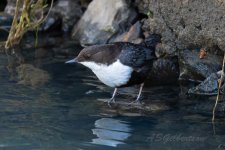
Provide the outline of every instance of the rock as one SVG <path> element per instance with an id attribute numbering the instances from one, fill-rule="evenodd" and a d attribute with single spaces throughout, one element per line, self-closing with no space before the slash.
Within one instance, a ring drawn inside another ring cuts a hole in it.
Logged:
<path id="1" fill-rule="evenodd" d="M 157 57 L 157 58 L 168 57 L 173 57 L 175 48 L 174 50 L 169 49 L 172 48 L 166 44 L 162 43 L 158 43 L 160 44 L 157 44 L 155 49 L 155 53 Z"/>
<path id="2" fill-rule="evenodd" d="M 74 25 L 79 19 L 83 13 L 81 6 L 79 3 L 79 1 L 69 0 L 58 0 L 52 9 L 49 16 L 45 22 L 43 26 L 43 29 L 46 30 L 52 27 L 53 26 L 58 26 L 62 21 L 62 30 L 65 32 L 67 32 L 71 30 Z"/>
<path id="3" fill-rule="evenodd" d="M 147 34 L 156 33 L 162 35 L 162 44 L 166 45 L 170 51 L 169 53 L 175 55 L 178 49 L 183 49 L 199 47 L 205 47 L 211 50 L 211 52 L 215 52 L 217 50 L 225 50 L 225 36 L 225 21 L 224 17 L 225 1 L 217 0 L 219 1 L 205 0 L 204 2 L 200 1 L 188 0 L 183 1 L 177 0 L 172 1 L 158 0 L 135 0 L 135 4 L 138 8 L 139 12 L 145 14 L 149 17 L 144 20 L 143 28 L 143 32 Z"/>
<path id="4" fill-rule="evenodd" d="M 142 28 L 141 30 L 142 23 L 141 25 L 140 21 L 139 21 L 137 22 L 133 25 L 130 28 L 128 32 L 126 32 L 120 36 L 119 36 L 114 40 L 112 41 L 117 42 L 123 41 L 124 42 L 130 42 L 132 43 L 139 44 L 143 42 L 142 36 L 143 38 L 142 32 Z"/>
<path id="5" fill-rule="evenodd" d="M 1 40 L 6 40 L 7 36 L 8 36 L 8 32 L 11 26 L 12 20 L 13 19 L 12 16 L 9 15 L 5 13 L 0 13 L 0 40 L 3 41 Z"/>
<path id="6" fill-rule="evenodd" d="M 0 6 L 0 12 L 4 11 L 5 6 L 6 8 L 7 0 L 2 0 Z"/>
<path id="7" fill-rule="evenodd" d="M 212 74 L 220 70 L 221 70 L 222 61 L 222 57 L 208 53 L 204 59 L 200 59 L 199 56 L 199 49 L 193 50 L 189 50 L 185 49 L 187 50 L 180 51 L 179 58 L 180 74 L 179 79 L 182 80 L 198 81 L 202 81 Z"/>
<path id="8" fill-rule="evenodd" d="M 0 26 L 1 28 L 5 28 L 9 29 L 12 23 L 13 18 L 12 17 L 12 16 L 7 14 L 3 12 L 1 12 L 0 15 Z"/>
<path id="9" fill-rule="evenodd" d="M 56 31 L 61 31 L 62 29 L 62 20 L 61 16 L 56 13 L 52 12 L 46 20 L 41 26 L 39 29 L 39 31 L 45 31 L 49 32 Z"/>
<path id="10" fill-rule="evenodd" d="M 145 83 L 147 85 L 161 85 L 172 84 L 176 84 L 178 80 L 179 74 L 179 70 L 177 58 L 162 58 L 158 59 L 153 63 L 153 67 L 150 73 L 149 72 L 149 76 Z"/>
<path id="11" fill-rule="evenodd" d="M 78 42 L 82 45 L 103 44 L 108 42 L 111 39 L 121 34 L 127 30 L 135 20 L 137 16 L 137 14 L 135 10 L 131 7 L 131 1 L 129 0 L 109 0 L 105 1 L 99 0 L 93 0 L 89 5 L 86 11 L 82 17 L 79 21 L 77 25 L 74 26 L 72 34 L 73 39 Z"/>
<path id="12" fill-rule="evenodd" d="M 190 94 L 205 95 L 216 95 L 218 90 L 218 80 L 220 77 L 216 74 L 218 73 L 213 73 L 201 83 L 195 87 L 194 87 L 190 89 L 189 89 L 188 93 Z"/>
<path id="13" fill-rule="evenodd" d="M 4 12 L 8 14 L 13 16 L 15 11 L 16 1 L 18 0 L 7 0 L 7 4 L 4 10 Z"/>
<path id="14" fill-rule="evenodd" d="M 213 73 L 201 83 L 195 87 L 192 88 L 188 90 L 189 95 L 190 94 L 203 95 L 217 95 L 218 91 L 219 81 L 220 80 L 222 71 L 218 71 L 217 73 Z M 221 94 L 225 94 L 225 86 L 224 82 L 225 76 L 222 80 L 221 90 L 220 88 L 220 90 Z"/>
<path id="15" fill-rule="evenodd" d="M 157 34 L 151 34 L 149 35 L 147 36 L 149 37 L 146 37 L 143 43 L 143 45 L 149 48 L 155 49 L 156 45 L 160 43 L 161 43 L 161 35 Z"/>
<path id="16" fill-rule="evenodd" d="M 35 67 L 33 65 L 29 64 L 23 64 L 19 66 L 18 65 L 17 70 L 19 82 L 17 83 L 25 85 L 31 85 L 33 87 L 41 86 L 47 83 L 50 79 L 51 78 L 49 74 L 45 71 Z"/>
<path id="17" fill-rule="evenodd" d="M 87 8 L 89 4 L 92 0 L 80 0 L 80 4 L 81 2 L 82 9 L 86 9 Z"/>

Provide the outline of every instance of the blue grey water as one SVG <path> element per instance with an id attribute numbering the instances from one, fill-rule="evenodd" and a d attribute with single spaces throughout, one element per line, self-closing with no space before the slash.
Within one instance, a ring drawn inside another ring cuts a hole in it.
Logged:
<path id="1" fill-rule="evenodd" d="M 157 102 L 160 106 L 169 102 L 168 109 L 163 109 L 158 111 L 140 112 L 133 112 L 129 110 L 125 112 L 108 107 L 107 103 L 103 103 L 97 99 L 105 99 L 110 97 L 113 90 L 100 83 L 91 72 L 91 71 L 79 65 L 65 65 L 63 60 L 57 60 L 42 67 L 53 76 L 49 83 L 40 87 L 34 87 L 18 84 L 14 81 L 10 79 L 10 75 L 7 70 L 7 61 L 1 61 L 0 68 L 0 149 L 9 150 L 108 150 L 112 149 L 129 150 L 147 150 L 151 149 L 155 150 L 172 149 L 184 150 L 197 149 L 225 149 L 225 122 L 222 116 L 214 125 L 211 122 L 211 111 L 213 100 L 209 98 L 182 98 L 180 86 L 147 87 L 144 91 L 148 101 Z M 1 59 L 6 58 L 2 55 Z M 211 109 L 204 108 L 205 106 Z"/>

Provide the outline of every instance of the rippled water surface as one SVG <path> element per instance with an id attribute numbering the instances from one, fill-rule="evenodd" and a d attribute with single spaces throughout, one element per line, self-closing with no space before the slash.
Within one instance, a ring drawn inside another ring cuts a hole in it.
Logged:
<path id="1" fill-rule="evenodd" d="M 181 90 L 178 86 L 164 87 L 149 87 L 144 89 L 144 101 L 150 102 L 155 109 L 143 110 L 134 110 L 123 107 L 115 107 L 109 108 L 106 103 L 98 100 L 109 98 L 113 89 L 106 87 L 97 80 L 89 70 L 79 65 L 65 65 L 63 60 L 54 61 L 43 66 L 50 74 L 52 79 L 47 85 L 39 87 L 34 87 L 17 84 L 17 82 L 10 80 L 10 76 L 6 68 L 7 62 L 5 56 L 1 56 L 0 73 L 0 149 L 11 150 L 46 150 L 90 150 L 105 149 L 142 150 L 157 149 L 161 150 L 166 149 L 225 149 L 225 126 L 223 118 L 214 126 L 210 121 L 211 117 L 212 99 L 207 98 L 185 99 L 179 98 Z M 131 97 L 126 96 L 119 96 L 118 100 L 130 101 Z M 135 95 L 137 91 L 129 89 L 128 93 Z M 127 93 L 125 89 L 124 93 Z"/>

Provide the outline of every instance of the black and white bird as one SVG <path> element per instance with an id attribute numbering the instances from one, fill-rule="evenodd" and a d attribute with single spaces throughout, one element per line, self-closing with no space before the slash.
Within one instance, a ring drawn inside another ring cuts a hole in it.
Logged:
<path id="1" fill-rule="evenodd" d="M 91 69 L 101 82 L 110 87 L 115 88 L 111 99 L 109 99 L 108 104 L 110 105 L 111 102 L 115 102 L 115 96 L 117 92 L 118 88 L 130 86 L 140 84 L 140 89 L 137 97 L 135 101 L 136 102 L 140 103 L 140 98 L 144 84 L 145 79 L 147 78 L 148 74 L 152 67 L 153 62 L 156 58 L 154 50 L 155 50 L 155 46 L 160 40 L 157 35 L 151 44 L 147 48 L 142 45 L 134 44 L 126 42 L 120 42 L 111 44 L 97 45 L 90 46 L 83 49 L 76 58 L 66 62 L 67 63 L 73 63 L 77 62 Z"/>

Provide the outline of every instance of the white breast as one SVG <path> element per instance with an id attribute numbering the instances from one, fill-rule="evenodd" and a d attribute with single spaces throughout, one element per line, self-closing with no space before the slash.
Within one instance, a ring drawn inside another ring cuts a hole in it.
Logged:
<path id="1" fill-rule="evenodd" d="M 94 72 L 99 79 L 101 81 L 105 84 L 111 87 L 117 87 L 123 85 L 127 83 L 131 76 L 131 74 L 133 70 L 131 67 L 123 65 L 118 59 L 117 61 L 110 65 L 109 66 L 102 64 L 91 62 L 80 62 L 80 63 L 89 68 Z"/>

